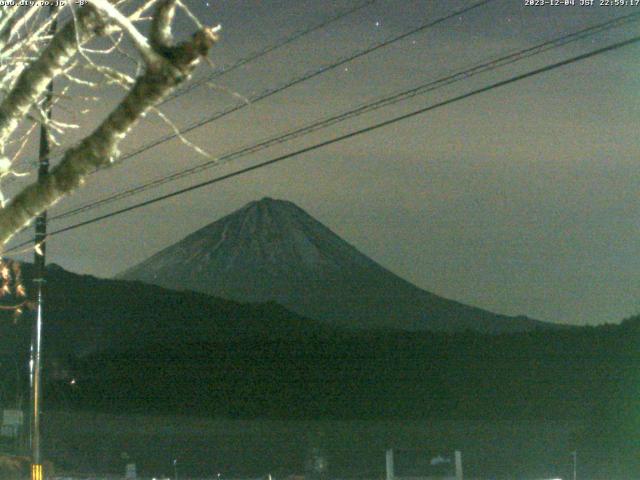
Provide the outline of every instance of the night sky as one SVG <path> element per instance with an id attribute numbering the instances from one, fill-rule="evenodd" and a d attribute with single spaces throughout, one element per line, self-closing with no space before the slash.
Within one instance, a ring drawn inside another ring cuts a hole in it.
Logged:
<path id="1" fill-rule="evenodd" d="M 640 247 L 638 241 L 638 142 L 640 47 L 630 46 L 498 89 L 243 176 L 52 238 L 48 244 L 48 260 L 76 272 L 110 277 L 250 201 L 267 196 L 291 200 L 380 264 L 430 292 L 496 312 L 570 324 L 613 323 L 640 311 Z M 640 11 L 640 6 L 610 7 L 546 7 L 525 6 L 524 0 L 499 0 L 386 47 L 241 110 L 195 131 L 187 137 L 215 157 L 312 121 L 609 19 Z M 214 87 L 200 87 L 161 108 L 179 127 L 187 125 L 309 71 L 470 4 L 470 0 L 379 0 L 370 6 L 214 81 Z M 53 230 L 387 119 L 532 69 L 639 34 L 636 22 L 403 102 L 70 219 L 49 224 Z M 201 77 L 359 3 L 351 1 L 188 0 L 188 4 L 204 23 L 222 23 L 222 41 L 210 54 L 215 67 L 203 66 L 195 77 Z M 103 196 L 208 160 L 175 139 L 95 176 L 73 197 L 62 201 L 51 211 L 52 215 Z M 124 153 L 172 131 L 152 114 L 134 130 L 121 149 Z M 122 95 L 116 87 L 101 89 L 102 98 L 66 143 L 92 127 Z M 56 118 L 69 120 L 83 107 L 78 98 L 53 112 Z M 194 28 L 181 18 L 178 31 L 184 34 Z M 107 61 L 125 65 L 116 53 Z M 14 243 L 27 239 L 31 233 L 22 233 Z"/>

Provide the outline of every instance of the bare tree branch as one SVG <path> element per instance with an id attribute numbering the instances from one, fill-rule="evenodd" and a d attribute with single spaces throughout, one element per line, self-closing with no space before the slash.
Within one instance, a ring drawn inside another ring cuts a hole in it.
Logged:
<path id="1" fill-rule="evenodd" d="M 176 4 L 176 0 L 161 0 L 156 9 L 156 12 L 152 21 L 150 39 L 153 49 L 160 50 L 169 46 L 173 43 L 171 29 L 171 25 L 175 12 Z"/>
<path id="2" fill-rule="evenodd" d="M 14 87 L 3 100 L 0 106 L 0 144 L 5 143 L 16 129 L 20 121 L 40 98 L 47 86 L 62 70 L 78 50 L 77 38 L 84 43 L 104 29 L 104 23 L 93 7 L 86 6 L 81 8 L 76 21 L 70 21 L 56 34 L 40 57 L 26 68 L 20 75 Z"/>
<path id="3" fill-rule="evenodd" d="M 160 61 L 157 53 L 153 50 L 145 36 L 141 34 L 131 21 L 107 0 L 89 0 L 97 9 L 103 13 L 110 19 L 118 24 L 131 38 L 134 44 L 142 56 L 148 64 Z"/>
<path id="4" fill-rule="evenodd" d="M 31 184 L 11 200 L 9 204 L 0 211 L 0 245 L 4 244 L 33 218 L 79 186 L 88 174 L 113 163 L 118 155 L 118 144 L 142 116 L 189 76 L 201 58 L 205 57 L 217 39 L 218 28 L 204 28 L 196 32 L 190 40 L 174 46 L 167 43 L 171 37 L 170 26 L 174 4 L 173 0 L 164 0 L 158 7 L 152 24 L 151 43 L 154 55 L 147 59 L 146 69 L 123 100 L 93 133 L 83 139 L 78 145 L 67 150 L 60 162 L 42 182 Z M 19 103 L 20 107 L 14 106 L 6 112 L 0 105 L 0 141 L 11 133 L 17 123 L 16 112 L 28 109 L 50 80 L 77 50 L 74 29 L 68 26 L 52 42 L 53 49 L 42 55 L 47 58 L 39 63 L 39 68 L 28 70 L 32 73 L 22 83 L 27 92 L 20 95 L 12 94 L 12 104 Z M 87 38 L 91 29 L 100 28 L 101 24 L 89 13 L 84 13 L 82 19 L 83 25 L 77 32 Z"/>

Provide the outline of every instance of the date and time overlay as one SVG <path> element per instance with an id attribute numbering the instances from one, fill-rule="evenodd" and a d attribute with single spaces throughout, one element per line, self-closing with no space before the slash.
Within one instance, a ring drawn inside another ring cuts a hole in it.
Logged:
<path id="1" fill-rule="evenodd" d="M 604 7 L 640 7 L 640 0 L 524 0 L 524 7 L 549 7 L 572 6 L 593 7 L 597 6 Z M 67 3 L 73 3 L 77 5 L 84 5 L 87 0 L 0 0 L 0 8 L 6 6 L 51 6 L 62 7 L 67 5 Z"/>
<path id="2" fill-rule="evenodd" d="M 593 7 L 597 6 L 604 7 L 623 7 L 640 6 L 640 0 L 524 0 L 524 6 L 529 6 L 533 7 L 538 6 L 544 6 L 548 7 L 559 6 L 572 6 Z"/>

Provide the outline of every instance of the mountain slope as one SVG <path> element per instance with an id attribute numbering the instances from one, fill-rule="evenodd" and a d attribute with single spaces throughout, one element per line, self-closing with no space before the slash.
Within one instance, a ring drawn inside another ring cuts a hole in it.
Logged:
<path id="1" fill-rule="evenodd" d="M 239 301 L 276 301 L 291 310 L 308 317 L 332 322 L 352 328 L 388 327 L 412 330 L 460 331 L 470 329 L 484 332 L 497 333 L 527 330 L 551 325 L 523 317 L 510 317 L 499 315 L 443 298 L 420 289 L 374 262 L 291 202 L 265 198 L 251 203 L 233 213 L 199 230 L 119 275 L 121 279 L 136 280 L 180 290 L 193 290 Z"/>

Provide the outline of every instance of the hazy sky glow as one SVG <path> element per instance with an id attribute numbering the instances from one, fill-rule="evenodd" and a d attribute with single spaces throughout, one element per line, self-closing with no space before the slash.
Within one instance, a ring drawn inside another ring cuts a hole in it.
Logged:
<path id="1" fill-rule="evenodd" d="M 429 292 L 504 314 L 523 314 L 543 320 L 577 324 L 615 322 L 640 311 L 640 247 L 638 241 L 638 142 L 640 47 L 631 46 L 465 100 L 394 125 L 183 196 L 54 237 L 49 241 L 48 260 L 77 272 L 109 277 L 250 201 L 266 196 L 292 200 L 374 260 Z M 522 0 L 496 0 L 491 4 L 357 60 L 195 131 L 188 138 L 216 156 L 297 126 L 557 36 L 636 11 L 640 7 L 527 7 Z M 215 81 L 217 88 L 199 88 L 162 108 L 179 125 L 186 125 L 240 101 L 231 92 L 247 97 L 416 26 L 472 2 L 441 0 L 380 0 L 367 8 Z M 52 230 L 150 198 L 436 102 L 531 69 L 637 35 L 640 25 L 634 23 L 404 102 L 108 206 L 51 225 Z M 189 1 L 203 21 L 223 23 L 223 40 L 210 56 L 216 66 L 233 64 L 236 60 L 354 5 L 348 1 L 251 1 L 211 0 L 207 3 Z M 97 175 L 77 195 L 58 204 L 52 214 L 206 160 L 178 141 L 172 141 Z M 121 150 L 125 152 L 170 131 L 152 117 L 139 126 Z M 117 99 L 115 89 L 106 98 Z"/>

